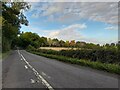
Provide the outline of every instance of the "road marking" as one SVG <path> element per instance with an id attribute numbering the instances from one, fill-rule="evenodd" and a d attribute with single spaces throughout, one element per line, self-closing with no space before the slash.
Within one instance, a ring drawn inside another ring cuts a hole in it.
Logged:
<path id="1" fill-rule="evenodd" d="M 41 81 L 37 80 L 38 83 Z"/>
<path id="2" fill-rule="evenodd" d="M 47 77 L 48 78 L 52 78 L 46 74 L 47 73 L 42 72 L 42 75 Z"/>
<path id="3" fill-rule="evenodd" d="M 40 75 L 36 69 L 32 67 L 28 61 L 26 60 L 22 54 L 20 54 L 26 64 L 31 68 L 38 79 L 38 80 L 42 81 L 42 82 L 45 86 L 47 88 L 50 90 L 54 90 L 52 86 Z"/>
<path id="4" fill-rule="evenodd" d="M 25 69 L 28 69 L 27 65 L 25 65 Z"/>
<path id="5" fill-rule="evenodd" d="M 35 83 L 35 80 L 31 79 L 30 79 L 32 84 Z"/>
<path id="6" fill-rule="evenodd" d="M 42 71 L 42 75 L 46 76 L 47 75 L 43 72 Z"/>
<path id="7" fill-rule="evenodd" d="M 19 49 L 18 51 L 19 56 L 20 54 Z"/>

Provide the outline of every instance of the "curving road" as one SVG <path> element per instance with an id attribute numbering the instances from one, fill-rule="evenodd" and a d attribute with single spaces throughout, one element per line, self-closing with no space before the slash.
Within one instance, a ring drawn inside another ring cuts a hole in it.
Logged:
<path id="1" fill-rule="evenodd" d="M 44 88 L 52 90 L 59 88 L 112 88 L 109 90 L 113 90 L 113 88 L 118 88 L 118 76 L 116 75 L 110 74 L 105 72 L 92 69 L 89 68 L 76 65 L 64 63 L 56 60 L 47 58 L 29 53 L 24 50 L 15 50 L 2 62 L 3 68 L 2 67 L 3 73 L 3 88 Z"/>

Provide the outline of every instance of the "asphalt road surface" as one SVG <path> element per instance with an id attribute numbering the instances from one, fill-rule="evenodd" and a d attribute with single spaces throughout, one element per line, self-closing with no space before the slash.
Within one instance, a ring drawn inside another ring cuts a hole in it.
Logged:
<path id="1" fill-rule="evenodd" d="M 105 72 L 92 69 L 91 69 L 87 67 L 78 66 L 78 65 L 69 64 L 52 59 L 47 58 L 29 53 L 24 50 L 14 50 L 16 51 L 12 51 L 12 52 L 6 59 L 2 61 L 2 75 L 3 79 L 2 84 L 3 82 L 3 88 L 45 88 L 53 90 L 56 88 L 118 88 L 118 76 L 113 74 L 110 74 Z"/>

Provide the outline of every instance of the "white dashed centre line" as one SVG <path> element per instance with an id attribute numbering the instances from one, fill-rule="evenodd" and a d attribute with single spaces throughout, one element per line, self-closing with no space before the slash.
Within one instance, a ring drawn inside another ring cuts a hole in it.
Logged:
<path id="1" fill-rule="evenodd" d="M 25 69 L 28 69 L 27 65 L 25 65 Z"/>
<path id="2" fill-rule="evenodd" d="M 32 84 L 35 83 L 35 80 L 31 79 L 30 79 Z"/>
<path id="3" fill-rule="evenodd" d="M 45 73 L 43 71 L 41 74 L 44 76 L 48 77 L 46 78 L 52 78 Z"/>
<path id="4" fill-rule="evenodd" d="M 42 71 L 42 75 L 46 76 L 47 75 L 43 72 Z"/>
<path id="5" fill-rule="evenodd" d="M 38 79 L 38 80 L 42 81 L 42 82 L 45 86 L 47 88 L 50 90 L 54 90 L 52 86 L 40 75 L 36 69 L 32 67 L 28 61 L 26 60 L 22 54 L 20 54 L 19 50 L 18 49 L 18 54 L 21 55 L 22 59 L 23 59 L 23 60 L 32 70 Z M 25 66 L 25 68 L 29 68 L 27 67 Z M 45 72 L 44 75 L 46 75 Z M 31 82 L 33 82 L 32 79 Z"/>

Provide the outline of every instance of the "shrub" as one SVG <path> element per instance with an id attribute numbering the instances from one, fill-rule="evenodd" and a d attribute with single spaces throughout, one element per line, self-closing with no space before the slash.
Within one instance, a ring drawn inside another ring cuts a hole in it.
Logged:
<path id="1" fill-rule="evenodd" d="M 91 50 L 93 49 L 89 50 L 88 49 L 74 50 L 66 50 L 56 51 L 52 50 L 38 49 L 34 49 L 34 48 L 30 46 L 28 47 L 32 49 L 36 52 L 38 52 L 46 54 L 59 55 L 68 57 L 72 58 L 83 59 L 93 61 L 98 61 L 104 63 L 111 63 L 120 64 L 120 62 L 118 56 L 118 51 L 114 50 L 107 49 L 103 49 Z"/>
<path id="2" fill-rule="evenodd" d="M 32 46 L 30 44 L 27 48 L 27 50 L 31 50 L 29 51 L 34 50 L 36 49 Z"/>

